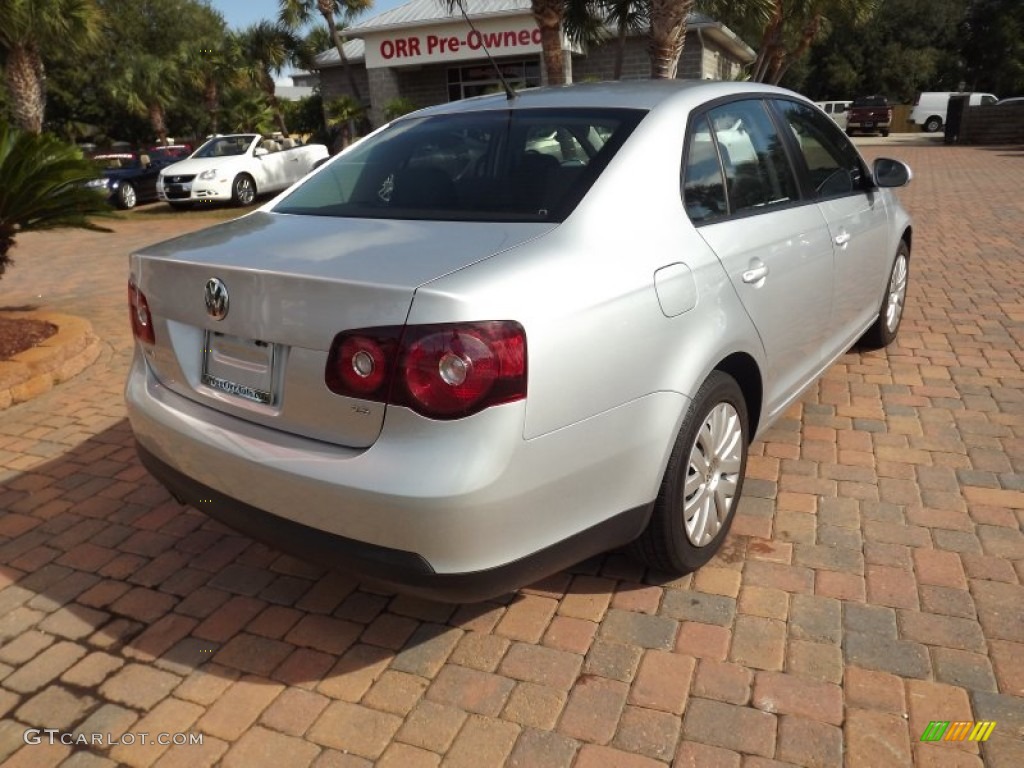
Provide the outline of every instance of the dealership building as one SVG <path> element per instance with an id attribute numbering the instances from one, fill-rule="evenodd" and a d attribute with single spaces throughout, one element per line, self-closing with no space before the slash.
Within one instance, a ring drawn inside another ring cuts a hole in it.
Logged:
<path id="1" fill-rule="evenodd" d="M 344 51 L 362 98 L 369 102 L 371 123 L 383 125 L 386 106 L 397 99 L 405 99 L 419 108 L 494 91 L 501 87 L 493 66 L 486 60 L 485 47 L 496 61 L 505 79 L 515 88 L 533 87 L 547 83 L 542 60 L 540 31 L 530 10 L 530 0 L 464 0 L 475 32 L 459 14 L 449 14 L 441 0 L 414 0 L 347 28 Z M 702 14 L 690 14 L 677 77 L 689 79 L 730 79 L 755 58 L 755 52 L 727 27 Z M 619 41 L 612 34 L 607 41 L 584 51 L 562 36 L 566 82 L 612 80 Z M 353 93 L 336 49 L 330 49 L 317 56 L 320 85 L 325 101 Z M 622 79 L 645 79 L 651 75 L 646 36 L 636 34 L 625 37 L 622 55 Z"/>

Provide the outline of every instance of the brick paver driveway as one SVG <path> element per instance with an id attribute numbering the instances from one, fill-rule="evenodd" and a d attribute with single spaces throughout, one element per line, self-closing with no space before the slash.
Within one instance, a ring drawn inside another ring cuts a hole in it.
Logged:
<path id="1" fill-rule="evenodd" d="M 918 178 L 901 194 L 916 218 L 909 307 L 898 344 L 886 352 L 847 355 L 752 452 L 747 493 L 732 535 L 718 558 L 693 577 L 668 582 L 613 553 L 496 602 L 456 607 L 382 595 L 256 544 L 174 504 L 135 461 L 120 394 L 130 348 L 125 301 L 125 253 L 134 246 L 206 223 L 153 217 L 118 224 L 118 234 L 66 233 L 24 236 L 15 253 L 19 263 L 0 284 L 4 304 L 34 303 L 89 318 L 110 343 L 100 361 L 75 380 L 0 416 L 0 742 L 6 765 L 164 765 L 305 766 L 429 765 L 722 766 L 1024 766 L 1024 249 L 1024 152 L 935 146 L 889 150 L 912 163 Z M 919 739 L 930 721 L 996 721 L 990 741 L 928 744 Z M 88 744 L 24 743 L 28 727 L 56 729 Z M 203 734 L 202 746 L 152 744 L 161 733 Z"/>

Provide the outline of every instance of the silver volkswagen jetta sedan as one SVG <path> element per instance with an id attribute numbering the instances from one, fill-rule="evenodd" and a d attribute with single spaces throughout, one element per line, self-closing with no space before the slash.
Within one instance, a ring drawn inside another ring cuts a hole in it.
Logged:
<path id="1" fill-rule="evenodd" d="M 542 89 L 446 104 L 405 116 L 362 141 L 271 202 L 243 218 L 144 249 L 130 257 L 129 297 L 136 350 L 125 393 L 142 463 L 180 500 L 275 547 L 420 595 L 459 600 L 482 599 L 529 582 L 593 554 L 631 542 L 638 557 L 662 572 L 687 572 L 710 560 L 729 530 L 742 490 L 748 446 L 854 342 L 887 345 L 898 332 L 907 288 L 912 225 L 891 189 L 910 181 L 907 166 L 882 158 L 871 169 L 832 121 L 804 98 L 782 89 L 746 83 L 635 82 Z"/>

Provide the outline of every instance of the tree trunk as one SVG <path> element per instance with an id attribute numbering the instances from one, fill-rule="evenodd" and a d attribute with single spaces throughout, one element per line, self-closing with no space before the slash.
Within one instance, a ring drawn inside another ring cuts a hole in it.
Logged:
<path id="1" fill-rule="evenodd" d="M 219 99 L 219 90 L 216 81 L 211 78 L 207 83 L 204 92 L 204 99 L 206 108 L 209 115 L 211 128 L 211 133 L 215 134 L 219 133 L 219 112 L 220 108 Z"/>
<path id="2" fill-rule="evenodd" d="M 624 21 L 620 21 L 617 31 L 616 49 L 615 54 L 613 74 L 613 79 L 617 81 L 621 79 L 624 60 L 625 47 L 627 34 L 627 28 Z"/>
<path id="3" fill-rule="evenodd" d="M 565 85 L 564 61 L 562 47 L 561 25 L 563 14 L 562 0 L 532 0 L 531 9 L 534 18 L 540 30 L 542 51 L 542 58 L 548 85 Z"/>
<path id="4" fill-rule="evenodd" d="M 764 82 L 770 63 L 781 38 L 781 32 L 784 21 L 784 12 L 781 0 L 776 0 L 769 20 L 765 27 L 757 57 L 751 71 L 753 82 Z"/>
<path id="5" fill-rule="evenodd" d="M 10 106 L 15 122 L 25 131 L 36 134 L 41 134 L 45 110 L 45 72 L 43 62 L 38 52 L 31 46 L 18 45 L 8 49 L 4 68 L 5 82 L 10 101 Z"/>
<path id="6" fill-rule="evenodd" d="M 168 146 L 168 142 L 165 115 L 162 105 L 155 103 L 151 103 L 148 109 L 148 114 L 152 128 L 162 146 Z"/>
<path id="7" fill-rule="evenodd" d="M 650 25 L 648 50 L 651 62 L 651 79 L 674 79 L 678 71 L 678 62 L 684 47 L 687 18 L 694 5 L 694 0 L 650 0 Z"/>
<path id="8" fill-rule="evenodd" d="M 329 30 L 330 35 L 338 52 L 343 70 L 348 81 L 353 97 L 361 106 L 365 106 L 362 95 L 357 83 L 354 72 L 343 50 L 343 43 L 333 16 L 333 12 L 324 11 L 322 6 L 321 11 Z"/>
<path id="9" fill-rule="evenodd" d="M 778 85 L 794 61 L 798 60 L 807 53 L 821 29 L 822 21 L 822 15 L 818 12 L 809 20 L 803 29 L 800 42 L 793 51 L 783 52 L 777 62 L 771 78 L 769 82 L 774 85 Z"/>

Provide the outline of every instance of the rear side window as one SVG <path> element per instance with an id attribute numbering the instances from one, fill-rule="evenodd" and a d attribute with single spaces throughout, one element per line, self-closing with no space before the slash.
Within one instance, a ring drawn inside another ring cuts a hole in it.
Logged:
<path id="1" fill-rule="evenodd" d="M 687 156 L 683 174 L 683 196 L 685 209 L 691 220 L 696 223 L 707 222 L 728 215 L 725 186 L 720 160 L 709 123 L 705 116 L 695 122 L 687 151 Z"/>
<path id="2" fill-rule="evenodd" d="M 807 168 L 811 184 L 817 198 L 823 198 L 851 193 L 862 188 L 865 174 L 859 155 L 851 143 L 832 121 L 808 106 L 795 102 L 779 100 L 774 102 L 796 139 Z"/>
<path id="3" fill-rule="evenodd" d="M 748 211 L 760 211 L 797 200 L 799 196 L 795 178 L 780 137 L 762 100 L 747 100 L 729 103 L 711 110 L 708 115 L 724 172 L 730 210 L 733 214 Z"/>
<path id="4" fill-rule="evenodd" d="M 401 120 L 385 131 L 365 141 L 296 188 L 275 207 L 275 212 L 344 217 L 443 220 L 558 221 L 569 215 L 645 114 L 641 110 L 538 109 L 471 112 Z"/>

